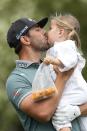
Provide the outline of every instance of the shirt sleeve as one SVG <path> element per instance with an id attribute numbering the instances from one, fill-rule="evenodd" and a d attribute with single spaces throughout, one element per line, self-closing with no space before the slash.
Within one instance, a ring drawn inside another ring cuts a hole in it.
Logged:
<path id="1" fill-rule="evenodd" d="M 21 76 L 15 75 L 10 77 L 9 77 L 6 84 L 6 87 L 9 100 L 18 108 L 19 108 L 19 106 L 22 101 L 26 96 L 30 95 L 32 90 L 32 86 L 30 82 Z"/>
<path id="2" fill-rule="evenodd" d="M 81 127 L 78 119 L 75 119 L 72 123 L 72 131 L 81 131 Z"/>
<path id="3" fill-rule="evenodd" d="M 59 67 L 59 69 L 61 72 L 66 71 L 76 66 L 76 65 L 78 61 L 77 49 L 75 45 L 75 42 L 70 40 L 65 41 L 64 43 L 60 43 L 58 46 L 58 44 L 54 47 L 54 51 L 55 50 L 57 55 L 56 55 L 59 60 L 63 63 L 64 67 Z"/>

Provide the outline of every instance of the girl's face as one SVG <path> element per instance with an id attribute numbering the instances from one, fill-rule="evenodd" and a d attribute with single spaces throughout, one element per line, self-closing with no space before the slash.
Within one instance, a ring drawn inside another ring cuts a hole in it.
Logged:
<path id="1" fill-rule="evenodd" d="M 50 44 L 54 44 L 55 41 L 58 41 L 59 37 L 59 35 L 60 29 L 58 28 L 57 21 L 53 19 L 52 21 L 51 19 L 50 28 L 48 32 L 48 43 Z"/>
<path id="2" fill-rule="evenodd" d="M 52 45 L 53 47 L 54 43 L 55 42 L 59 42 L 63 41 L 67 39 L 68 33 L 63 27 L 61 29 L 58 25 L 58 24 L 57 20 L 53 19 L 52 18 L 50 26 L 50 30 L 48 32 L 48 42 L 50 45 L 51 46 Z"/>

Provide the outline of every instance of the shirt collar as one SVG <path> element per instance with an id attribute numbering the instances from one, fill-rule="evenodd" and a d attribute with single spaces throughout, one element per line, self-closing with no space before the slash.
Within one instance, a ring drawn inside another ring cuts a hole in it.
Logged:
<path id="1" fill-rule="evenodd" d="M 39 66 L 41 62 L 43 61 L 41 60 L 40 59 L 40 63 L 36 62 L 29 61 L 23 60 L 16 60 L 16 67 L 24 68 L 28 68 L 29 66 L 33 64 L 34 65 L 35 65 Z"/>

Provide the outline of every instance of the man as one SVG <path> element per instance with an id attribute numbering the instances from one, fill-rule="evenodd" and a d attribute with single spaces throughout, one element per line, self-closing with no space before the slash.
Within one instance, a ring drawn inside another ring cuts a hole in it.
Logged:
<path id="1" fill-rule="evenodd" d="M 49 48 L 49 44 L 47 43 L 47 39 L 46 34 L 43 28 L 47 22 L 48 20 L 48 18 L 44 18 L 38 22 L 35 21 L 30 19 L 29 20 L 25 18 L 21 18 L 14 22 L 9 29 L 7 35 L 7 40 L 10 47 L 15 49 L 15 53 L 18 54 L 19 58 L 20 59 L 16 61 L 16 67 L 10 75 L 8 79 L 6 84 L 7 90 L 7 92 L 9 99 L 13 105 L 17 112 L 20 120 L 23 126 L 25 131 L 55 131 L 51 123 L 51 118 L 56 109 L 56 108 L 58 104 L 64 88 L 64 86 L 66 82 L 69 78 L 73 71 L 73 70 L 63 73 L 58 72 L 58 75 L 55 82 L 56 87 L 58 91 L 59 92 L 56 92 L 54 96 L 50 98 L 39 102 L 35 102 L 33 101 L 31 96 L 32 92 L 32 82 L 34 78 L 36 72 L 38 68 L 40 63 L 40 59 L 41 51 L 44 51 L 48 49 Z M 87 105 L 83 105 L 85 106 L 81 106 L 80 108 L 76 106 L 72 111 L 69 111 L 73 114 L 75 113 L 75 117 L 74 114 L 73 117 L 72 115 L 73 119 L 80 115 L 80 113 L 85 114 L 87 114 Z M 75 122 L 73 129 L 73 131 L 80 131 L 79 127 L 77 122 Z"/>

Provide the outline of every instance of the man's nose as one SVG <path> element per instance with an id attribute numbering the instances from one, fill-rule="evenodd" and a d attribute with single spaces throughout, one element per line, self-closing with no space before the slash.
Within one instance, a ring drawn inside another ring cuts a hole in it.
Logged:
<path id="1" fill-rule="evenodd" d="M 47 37 L 48 37 L 48 33 L 45 31 L 44 35 Z"/>
<path id="2" fill-rule="evenodd" d="M 47 32 L 43 29 L 42 28 L 42 33 L 45 34 Z"/>

